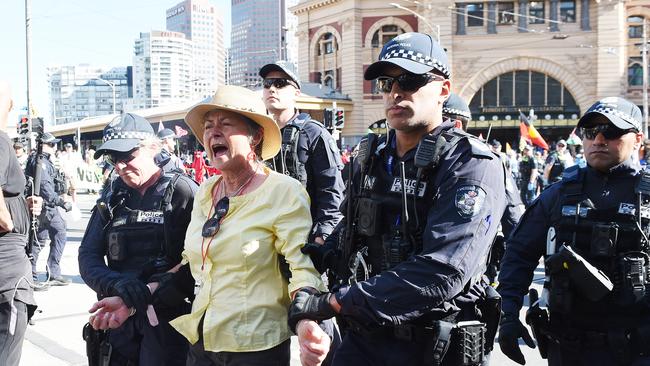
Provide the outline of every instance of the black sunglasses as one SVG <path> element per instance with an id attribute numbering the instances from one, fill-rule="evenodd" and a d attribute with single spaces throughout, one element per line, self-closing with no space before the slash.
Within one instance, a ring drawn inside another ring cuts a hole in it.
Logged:
<path id="1" fill-rule="evenodd" d="M 126 152 L 113 152 L 104 154 L 104 161 L 109 164 L 113 166 L 121 162 L 126 164 L 133 160 L 136 157 L 133 155 L 138 148 L 136 148 Z"/>
<path id="2" fill-rule="evenodd" d="M 217 202 L 216 206 L 215 211 L 212 217 L 205 222 L 202 229 L 202 235 L 205 239 L 213 236 L 217 234 L 219 230 L 221 225 L 221 221 L 226 215 L 229 209 L 229 199 L 227 196 L 222 198 Z"/>
<path id="3" fill-rule="evenodd" d="M 582 136 L 587 139 L 591 140 L 595 139 L 598 134 L 602 132 L 604 139 L 610 140 L 617 139 L 626 134 L 632 132 L 639 132 L 635 129 L 621 129 L 613 125 L 609 124 L 604 124 L 602 125 L 598 125 L 591 127 L 582 127 L 580 131 Z"/>
<path id="4" fill-rule="evenodd" d="M 267 89 L 268 89 L 272 86 L 279 89 L 283 88 L 289 85 L 291 85 L 297 88 L 298 88 L 296 84 L 290 79 L 286 78 L 265 78 L 263 81 L 263 87 Z"/>
<path id="5" fill-rule="evenodd" d="M 378 90 L 384 93 L 390 93 L 395 82 L 396 82 L 402 91 L 409 92 L 413 92 L 434 80 L 439 81 L 445 80 L 444 76 L 430 73 L 421 74 L 405 73 L 395 77 L 381 76 L 377 78 L 376 85 Z"/>

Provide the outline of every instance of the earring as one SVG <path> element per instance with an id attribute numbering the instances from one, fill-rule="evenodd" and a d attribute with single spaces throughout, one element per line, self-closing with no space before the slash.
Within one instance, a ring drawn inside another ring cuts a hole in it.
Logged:
<path id="1" fill-rule="evenodd" d="M 256 153 L 254 151 L 250 151 L 247 156 L 247 160 L 251 161 L 256 160 Z"/>

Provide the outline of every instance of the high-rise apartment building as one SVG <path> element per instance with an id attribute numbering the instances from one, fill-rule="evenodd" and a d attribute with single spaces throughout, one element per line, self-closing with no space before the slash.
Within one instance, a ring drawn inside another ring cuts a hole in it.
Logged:
<path id="1" fill-rule="evenodd" d="M 211 96 L 218 86 L 225 84 L 225 74 L 224 70 L 225 56 L 222 18 L 218 8 L 210 4 L 209 0 L 184 0 L 166 11 L 166 26 L 168 30 L 185 34 L 186 38 L 192 41 L 193 49 L 193 64 L 192 89 L 194 98 L 203 98 Z"/>
<path id="2" fill-rule="evenodd" d="M 232 22 L 230 55 L 231 61 L 231 84 L 252 87 L 259 86 L 260 80 L 258 72 L 262 66 L 280 59 L 287 59 L 288 56 L 297 57 L 297 42 L 294 42 L 297 21 L 294 15 L 287 12 L 287 3 L 296 4 L 298 0 L 232 0 Z M 292 29 L 288 28 L 288 24 L 294 24 Z M 291 35 L 291 41 L 289 41 L 288 35 Z M 288 43 L 292 44 L 289 48 Z"/>
<path id="3" fill-rule="evenodd" d="M 152 31 L 145 33 L 140 33 L 140 38 L 135 41 L 135 55 L 133 61 L 133 81 L 134 91 L 132 108 L 138 109 L 155 107 L 184 101 L 194 98 L 193 87 L 193 55 L 192 42 L 186 38 L 184 33 L 168 31 Z"/>
<path id="4" fill-rule="evenodd" d="M 84 118 L 115 113 L 120 113 L 125 110 L 125 105 L 132 92 L 132 67 L 115 67 L 110 69 L 83 64 L 75 66 L 57 66 L 48 68 L 48 77 L 51 111 L 50 120 L 52 125 L 74 122 Z"/>

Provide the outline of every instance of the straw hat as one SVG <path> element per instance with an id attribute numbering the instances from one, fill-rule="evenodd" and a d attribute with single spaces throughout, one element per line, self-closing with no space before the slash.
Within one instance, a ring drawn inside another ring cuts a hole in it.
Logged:
<path id="1" fill-rule="evenodd" d="M 265 106 L 260 96 L 254 92 L 243 87 L 231 85 L 226 85 L 218 88 L 215 94 L 209 102 L 196 105 L 189 111 L 185 117 L 185 121 L 190 128 L 201 145 L 203 145 L 204 121 L 204 117 L 207 112 L 215 110 L 224 110 L 233 112 L 244 116 L 250 119 L 262 127 L 264 131 L 261 158 L 265 160 L 272 158 L 279 152 L 281 145 L 281 136 L 280 131 L 275 121 L 266 112 Z"/>

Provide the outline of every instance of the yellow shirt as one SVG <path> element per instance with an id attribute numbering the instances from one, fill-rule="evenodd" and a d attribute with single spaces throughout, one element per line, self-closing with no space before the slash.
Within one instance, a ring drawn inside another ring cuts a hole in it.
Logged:
<path id="1" fill-rule="evenodd" d="M 287 313 L 290 302 L 290 293 L 302 287 L 309 286 L 324 291 L 324 286 L 309 257 L 301 253 L 300 249 L 306 241 L 312 224 L 307 193 L 298 181 L 284 175 L 265 169 L 269 177 L 253 192 L 230 198 L 229 210 L 211 244 L 202 270 L 202 227 L 206 221 L 212 204 L 211 192 L 219 177 L 213 177 L 202 184 L 195 198 L 191 220 L 186 235 L 183 263 L 189 263 L 192 274 L 200 288 L 192 305 L 192 312 L 174 320 L 169 323 L 193 344 L 199 340 L 198 328 L 200 320 L 204 315 L 203 334 L 205 350 L 215 352 L 242 352 L 266 350 L 281 343 L 290 337 L 287 321 Z M 280 273 L 278 254 L 284 255 L 289 264 L 292 275 L 289 285 Z M 204 248 L 209 244 L 206 238 Z"/>

